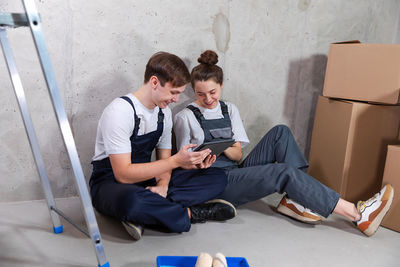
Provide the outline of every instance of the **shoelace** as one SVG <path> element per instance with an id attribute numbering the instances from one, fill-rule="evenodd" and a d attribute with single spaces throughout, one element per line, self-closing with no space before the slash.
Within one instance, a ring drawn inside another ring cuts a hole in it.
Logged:
<path id="1" fill-rule="evenodd" d="M 380 196 L 380 192 L 379 192 L 374 195 L 374 196 L 369 199 L 365 201 L 359 201 L 357 204 L 357 209 L 362 213 L 365 209 L 365 208 L 369 207 L 377 201 L 378 201 L 378 197 Z"/>
<path id="2" fill-rule="evenodd" d="M 195 220 L 204 221 L 207 219 L 213 219 L 215 216 L 215 211 L 214 213 L 213 209 L 207 208 L 205 209 L 198 209 L 200 210 L 193 212 L 192 210 L 192 217 L 194 217 Z M 196 216 L 193 216 L 194 214 Z"/>

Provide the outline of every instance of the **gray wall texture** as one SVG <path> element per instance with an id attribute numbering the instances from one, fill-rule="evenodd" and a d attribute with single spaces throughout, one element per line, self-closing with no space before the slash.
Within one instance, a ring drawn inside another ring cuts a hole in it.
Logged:
<path id="1" fill-rule="evenodd" d="M 280 123 L 289 125 L 303 151 L 308 155 L 316 98 L 322 92 L 329 43 L 356 39 L 369 43 L 395 43 L 400 39 L 398 33 L 400 0 L 255 0 L 249 1 L 229 0 L 197 1 L 113 0 L 59 1 L 37 0 L 36 4 L 41 14 L 43 29 L 63 100 L 72 128 L 85 175 L 90 176 L 97 122 L 104 107 L 116 97 L 132 92 L 141 85 L 145 65 L 149 57 L 157 51 L 167 51 L 181 56 L 190 68 L 196 65 L 199 54 L 206 49 L 212 49 L 218 52 L 220 59 L 219 65 L 224 69 L 225 79 L 223 98 L 237 104 L 252 144 L 244 150 L 247 154 L 268 129 Z M 8 31 L 45 161 L 55 197 L 67 197 L 76 195 L 73 174 L 56 121 L 29 30 L 25 28 L 16 28 Z M 0 58 L 0 138 L 0 202 L 42 199 L 44 195 L 4 60 Z M 20 1 L 4 0 L 0 4 L 0 12 L 24 12 Z M 180 103 L 172 106 L 174 114 L 193 99 L 192 90 L 189 85 Z"/>

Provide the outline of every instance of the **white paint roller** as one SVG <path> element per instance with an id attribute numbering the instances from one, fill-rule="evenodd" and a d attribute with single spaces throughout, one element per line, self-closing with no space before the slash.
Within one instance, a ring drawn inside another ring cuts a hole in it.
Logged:
<path id="1" fill-rule="evenodd" d="M 207 253 L 202 252 L 198 257 L 195 267 L 211 267 L 212 265 L 213 260 L 211 256 Z"/>
<path id="2" fill-rule="evenodd" d="M 221 253 L 217 253 L 214 257 L 212 263 L 212 267 L 227 267 L 227 262 L 225 256 Z"/>

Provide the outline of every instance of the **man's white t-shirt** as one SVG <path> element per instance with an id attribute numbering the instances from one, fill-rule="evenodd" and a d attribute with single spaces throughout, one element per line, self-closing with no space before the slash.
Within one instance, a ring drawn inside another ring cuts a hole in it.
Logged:
<path id="1" fill-rule="evenodd" d="M 194 114 L 190 109 L 185 108 L 174 116 L 174 130 L 176 137 L 176 143 L 178 151 L 182 146 L 189 144 L 196 144 L 201 145 L 204 141 L 204 132 Z M 224 101 L 228 108 L 228 112 L 231 120 L 233 136 L 233 140 L 241 142 L 242 148 L 250 142 L 248 138 L 241 119 L 240 114 L 237 108 L 234 104 Z M 213 119 L 218 119 L 223 118 L 220 103 L 218 103 L 217 107 L 212 109 L 204 108 L 194 103 L 189 104 L 198 108 L 203 115 L 206 120 Z"/>
<path id="2" fill-rule="evenodd" d="M 92 160 L 101 160 L 107 157 L 111 154 L 116 154 L 131 153 L 131 147 L 130 138 L 133 132 L 135 125 L 134 111 L 131 105 L 125 100 L 121 98 L 115 98 L 104 110 L 98 124 L 95 148 L 95 154 Z M 159 108 L 149 109 L 142 104 L 133 94 L 125 95 L 131 99 L 135 108 L 137 116 L 140 118 L 140 122 L 138 134 L 140 136 L 156 130 L 157 126 Z M 159 149 L 171 149 L 172 119 L 171 111 L 168 107 L 162 110 L 164 114 L 164 126 L 162 134 L 156 146 Z"/>

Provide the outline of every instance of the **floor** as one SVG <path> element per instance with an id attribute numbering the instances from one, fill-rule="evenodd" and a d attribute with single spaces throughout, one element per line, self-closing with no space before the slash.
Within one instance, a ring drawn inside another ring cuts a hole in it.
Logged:
<path id="1" fill-rule="evenodd" d="M 103 239 L 106 254 L 111 266 L 120 266 L 155 267 L 157 255 L 198 255 L 201 251 L 213 254 L 220 252 L 227 256 L 236 257 L 245 257 L 251 267 L 280 266 L 385 266 L 383 267 L 400 266 L 400 233 L 381 227 L 374 236 L 369 238 L 360 233 L 350 222 L 338 216 L 332 215 L 321 224 L 313 226 L 300 223 L 277 213 L 274 208 L 281 196 L 276 194 L 246 205 L 238 209 L 238 217 L 223 223 L 194 224 L 190 232 L 181 234 L 169 234 L 146 230 L 142 239 L 136 242 L 131 240 L 120 223 L 114 220 L 97 214 L 98 222 Z M 96 266 L 97 262 L 91 242 L 86 236 L 64 221 L 64 233 L 57 235 L 53 233 L 47 207 L 44 201 L 34 201 L 32 202 L 0 203 L 0 266 L 56 266 L 75 267 Z M 69 198 L 67 199 L 57 199 L 57 207 L 79 224 L 85 225 L 81 211 L 79 198 Z"/>

